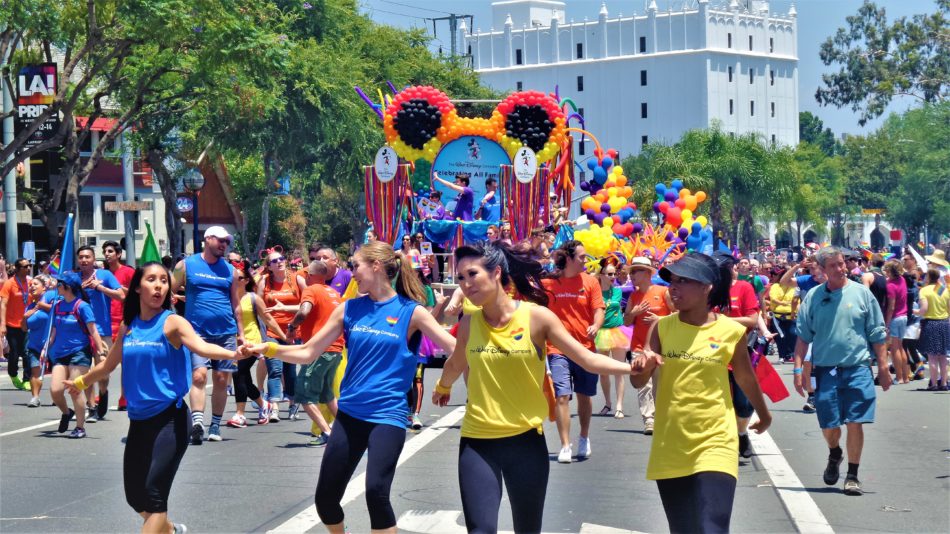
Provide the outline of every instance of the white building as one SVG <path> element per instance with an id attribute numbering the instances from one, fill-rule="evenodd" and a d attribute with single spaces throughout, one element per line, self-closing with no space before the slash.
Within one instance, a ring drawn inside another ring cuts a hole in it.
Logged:
<path id="1" fill-rule="evenodd" d="M 645 13 L 610 16 L 605 2 L 595 21 L 564 21 L 565 2 L 550 0 L 506 0 L 492 3 L 494 26 L 487 32 L 460 27 L 460 38 L 482 80 L 491 87 L 504 91 L 537 90 L 552 92 L 557 85 L 562 98 L 569 97 L 581 108 L 587 127 L 607 148 L 617 148 L 623 156 L 638 153 L 645 143 L 674 143 L 689 129 L 708 128 L 717 120 L 723 130 L 737 134 L 758 133 L 768 142 L 794 147 L 799 142 L 798 117 L 797 19 L 794 4 L 785 15 L 770 13 L 768 1 L 745 0 L 713 5 L 707 0 L 686 0 L 678 10 L 659 11 L 654 0 L 650 0 Z M 579 156 L 591 155 L 590 146 L 576 149 Z"/>

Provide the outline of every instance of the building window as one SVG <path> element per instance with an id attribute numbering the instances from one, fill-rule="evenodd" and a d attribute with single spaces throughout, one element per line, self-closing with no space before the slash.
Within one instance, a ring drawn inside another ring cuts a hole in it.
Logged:
<path id="1" fill-rule="evenodd" d="M 776 145 L 776 136 L 777 135 L 773 134 L 771 136 L 771 143 L 773 147 Z"/>
<path id="2" fill-rule="evenodd" d="M 734 67 L 730 66 L 728 68 L 728 80 L 729 82 L 733 82 L 733 68 Z"/>
<path id="3" fill-rule="evenodd" d="M 754 101 L 750 101 L 750 116 L 754 116 L 755 114 L 755 103 Z"/>
<path id="4" fill-rule="evenodd" d="M 581 142 L 583 143 L 578 143 L 578 155 L 585 155 L 585 149 L 586 143 Z"/>
<path id="5" fill-rule="evenodd" d="M 644 36 L 640 36 L 642 37 L 639 37 L 639 52 L 642 53 L 646 53 L 646 39 Z"/>
<path id="6" fill-rule="evenodd" d="M 732 48 L 732 35 L 733 34 L 729 33 L 727 35 L 727 48 Z"/>
<path id="7" fill-rule="evenodd" d="M 469 44 L 467 47 L 467 55 L 470 56 L 472 55 L 472 46 Z"/>
<path id="8" fill-rule="evenodd" d="M 775 104 L 776 103 L 772 102 L 770 104 L 770 113 L 772 118 L 776 117 L 775 116 Z"/>
<path id="9" fill-rule="evenodd" d="M 648 116 L 648 107 L 647 103 L 641 103 L 641 118 L 647 118 Z"/>
<path id="10" fill-rule="evenodd" d="M 523 82 L 519 81 L 517 82 L 516 83 L 516 90 L 520 92 L 521 91 L 523 90 Z"/>
<path id="11" fill-rule="evenodd" d="M 523 53 L 522 49 L 516 49 L 515 52 L 515 61 L 516 65 L 522 65 L 523 63 Z"/>
<path id="12" fill-rule="evenodd" d="M 128 220 L 131 224 L 133 232 L 137 232 L 140 226 L 139 221 L 141 212 L 137 211 L 126 211 L 124 212 L 127 222 Z M 134 195 L 134 201 L 141 201 L 140 195 Z"/>
<path id="13" fill-rule="evenodd" d="M 752 84 L 754 83 L 754 70 L 755 69 L 751 68 L 749 70 L 749 83 Z"/>
<path id="14" fill-rule="evenodd" d="M 752 51 L 753 49 L 753 36 L 750 35 L 748 39 L 749 39 L 749 50 Z"/>
<path id="15" fill-rule="evenodd" d="M 769 37 L 769 52 L 772 53 L 774 52 L 774 38 Z"/>
<path id="16" fill-rule="evenodd" d="M 117 195 L 100 195 L 100 204 L 102 208 L 101 221 L 102 221 L 101 228 L 103 230 L 118 230 L 117 213 L 116 211 L 106 211 L 105 206 L 107 202 L 113 202 L 117 201 Z"/>
<path id="17" fill-rule="evenodd" d="M 640 85 L 642 86 L 646 86 L 647 84 L 647 71 L 645 70 L 641 70 L 640 73 Z"/>
<path id="18" fill-rule="evenodd" d="M 734 101 L 735 100 L 731 99 L 729 101 L 729 115 L 733 115 L 734 113 Z"/>
<path id="19" fill-rule="evenodd" d="M 774 70 L 770 70 L 770 85 L 773 86 L 774 86 L 775 78 L 775 72 Z"/>
<path id="20" fill-rule="evenodd" d="M 584 80 L 583 76 L 577 76 L 577 91 L 581 93 L 584 89 Z"/>
<path id="21" fill-rule="evenodd" d="M 79 222 L 79 230 L 94 230 L 94 197 L 91 195 L 80 195 L 78 199 Z"/>
<path id="22" fill-rule="evenodd" d="M 577 43 L 576 46 L 576 58 L 579 59 L 583 59 L 584 55 L 583 47 L 583 43 Z"/>
<path id="23" fill-rule="evenodd" d="M 642 146 L 646 146 L 648 143 L 648 137 L 647 135 L 643 135 L 642 137 L 641 135 L 641 144 Z"/>

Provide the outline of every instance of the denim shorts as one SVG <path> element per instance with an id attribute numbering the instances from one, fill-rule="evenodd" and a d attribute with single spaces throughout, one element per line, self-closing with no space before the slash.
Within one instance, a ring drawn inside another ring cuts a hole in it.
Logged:
<path id="1" fill-rule="evenodd" d="M 815 405 L 820 427 L 824 429 L 836 428 L 848 423 L 874 423 L 876 400 L 876 393 L 871 368 L 865 364 L 851 367 L 815 367 L 812 374 L 816 382 L 815 393 Z"/>
<path id="2" fill-rule="evenodd" d="M 92 355 L 88 346 L 79 351 L 57 358 L 53 361 L 53 365 L 90 367 L 92 363 Z"/>
<path id="3" fill-rule="evenodd" d="M 196 355 L 197 354 L 191 353 L 192 363 L 192 369 L 205 368 L 209 368 L 215 371 L 220 371 L 230 373 L 235 373 L 238 367 L 236 361 L 232 360 L 213 360 Z M 208 337 L 201 336 L 204 341 L 210 344 L 216 345 L 227 350 L 233 351 L 237 350 L 237 340 L 235 335 L 227 335 L 226 336 Z"/>
<path id="4" fill-rule="evenodd" d="M 908 317 L 904 315 L 905 316 L 893 317 L 888 327 L 890 337 L 899 339 L 903 339 L 907 329 L 908 323 Z"/>
<path id="5" fill-rule="evenodd" d="M 29 359 L 29 364 L 31 368 L 38 367 L 40 366 L 40 359 L 41 351 L 27 348 L 27 352 Z"/>
<path id="6" fill-rule="evenodd" d="M 562 354 L 548 354 L 548 361 L 554 385 L 555 397 L 570 396 L 573 392 L 592 397 L 597 395 L 597 387 L 599 375 L 587 371 L 579 365 Z"/>

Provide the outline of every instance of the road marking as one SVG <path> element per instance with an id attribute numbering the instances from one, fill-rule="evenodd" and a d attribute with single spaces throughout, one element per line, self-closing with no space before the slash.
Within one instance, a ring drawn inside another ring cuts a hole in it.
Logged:
<path id="1" fill-rule="evenodd" d="M 782 453 L 773 439 L 767 432 L 760 434 L 749 432 L 749 436 L 758 460 L 770 476 L 776 491 L 792 521 L 799 533 L 834 533 L 833 529 Z"/>
<path id="2" fill-rule="evenodd" d="M 397 521 L 397 529 L 403 531 L 424 534 L 466 534 L 467 528 L 458 522 L 463 515 L 462 511 L 454 510 L 423 511 L 417 510 L 411 510 L 402 514 Z M 641 532 L 588 523 L 582 523 L 579 534 L 646 534 Z M 499 534 L 515 534 L 511 531 L 499 531 Z M 555 534 L 542 532 L 541 534 Z"/>
<path id="3" fill-rule="evenodd" d="M 397 462 L 397 468 L 431 442 L 440 436 L 448 429 L 462 419 L 466 407 L 460 406 L 439 419 L 431 426 L 422 431 L 415 437 L 407 441 Z M 268 533 L 305 532 L 321 524 L 314 505 L 311 503 L 303 510 L 283 523 L 268 531 Z M 349 480 L 346 491 L 340 504 L 345 506 L 363 494 L 365 490 L 365 471 Z"/>
<path id="4" fill-rule="evenodd" d="M 4 437 L 20 433 L 22 433 L 57 424 L 60 422 L 58 420 L 48 421 L 50 422 L 43 423 L 20 429 L 10 431 L 2 433 L 0 433 L 0 437 Z"/>

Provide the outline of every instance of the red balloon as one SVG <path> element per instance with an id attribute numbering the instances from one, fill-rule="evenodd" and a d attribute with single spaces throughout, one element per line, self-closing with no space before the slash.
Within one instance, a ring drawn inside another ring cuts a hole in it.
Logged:
<path id="1" fill-rule="evenodd" d="M 631 209 L 636 210 L 637 208 L 635 204 L 636 203 L 630 202 L 627 205 L 627 207 Z"/>
<path id="2" fill-rule="evenodd" d="M 622 223 L 621 218 L 619 215 L 614 214 L 611 217 L 615 223 L 620 224 Z"/>
<path id="3" fill-rule="evenodd" d="M 669 208 L 666 214 L 666 221 L 675 227 L 681 226 L 682 222 L 682 211 L 680 207 Z"/>
<path id="4" fill-rule="evenodd" d="M 659 209 L 661 213 L 666 214 L 669 212 L 670 208 L 669 204 L 665 202 L 661 202 L 659 206 Z"/>
<path id="5" fill-rule="evenodd" d="M 681 209 L 685 208 L 685 200 L 681 198 L 679 198 L 675 200 L 675 205 L 676 207 Z"/>
<path id="6" fill-rule="evenodd" d="M 633 224 L 629 222 L 628 222 L 623 225 L 624 227 L 624 232 L 626 232 L 622 235 L 628 236 L 632 234 L 633 232 Z"/>
<path id="7" fill-rule="evenodd" d="M 613 225 L 612 229 L 615 234 L 622 234 L 623 229 L 623 225 L 617 223 Z"/>

